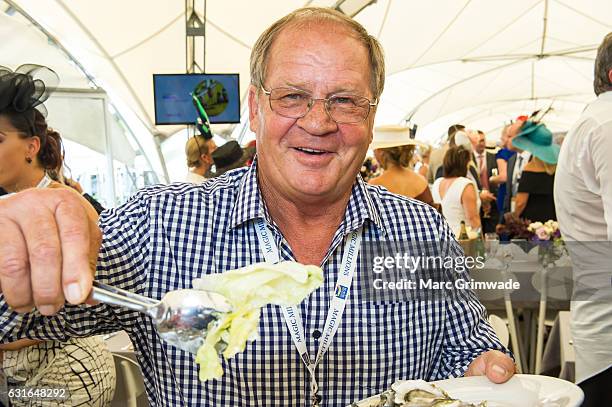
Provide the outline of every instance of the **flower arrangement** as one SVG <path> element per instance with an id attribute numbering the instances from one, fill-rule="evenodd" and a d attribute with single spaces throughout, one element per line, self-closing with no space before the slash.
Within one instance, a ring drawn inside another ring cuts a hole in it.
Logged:
<path id="1" fill-rule="evenodd" d="M 514 239 L 538 242 L 550 241 L 557 242 L 561 242 L 562 240 L 558 222 L 553 220 L 549 220 L 544 223 L 540 222 L 533 222 L 517 217 L 509 212 L 505 217 L 505 224 L 498 226 L 496 231 L 500 236 L 502 240 L 509 240 Z"/>
<path id="2" fill-rule="evenodd" d="M 540 222 L 533 222 L 519 218 L 512 214 L 505 214 L 505 225 L 498 225 L 497 233 L 500 235 L 500 240 L 504 241 L 515 240 L 524 240 L 523 244 L 518 245 L 526 252 L 531 251 L 534 247 L 538 247 L 538 256 L 541 263 L 546 267 L 553 265 L 567 252 L 560 231 L 558 221 L 549 220 L 544 223 Z"/>
<path id="3" fill-rule="evenodd" d="M 566 252 L 565 246 L 561 234 L 559 227 L 558 222 L 549 219 L 546 223 L 538 222 L 530 223 L 527 229 L 531 236 L 529 240 L 537 245 L 538 245 L 538 257 L 544 268 L 555 264 Z"/>
<path id="4" fill-rule="evenodd" d="M 527 230 L 531 235 L 529 240 L 536 241 L 552 241 L 556 242 L 562 240 L 558 222 L 549 219 L 546 223 L 539 222 L 535 222 L 531 223 L 527 226 Z"/>
<path id="5" fill-rule="evenodd" d="M 499 236 L 501 241 L 509 241 L 514 239 L 523 240 L 529 240 L 531 237 L 531 232 L 529 232 L 528 228 L 531 222 L 518 217 L 511 213 L 506 213 L 504 216 L 504 224 L 500 224 L 496 226 L 496 231 Z"/>
<path id="6" fill-rule="evenodd" d="M 380 166 L 374 157 L 367 157 L 366 158 L 360 170 L 361 176 L 366 182 L 373 178 L 374 178 L 380 175 Z"/>

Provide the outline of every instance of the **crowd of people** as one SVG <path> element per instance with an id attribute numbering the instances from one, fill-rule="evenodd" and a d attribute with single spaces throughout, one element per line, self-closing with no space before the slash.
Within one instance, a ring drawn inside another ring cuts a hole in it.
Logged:
<path id="1" fill-rule="evenodd" d="M 392 126 L 376 127 L 372 146 L 375 159 L 382 168 L 382 174 L 368 179 L 371 184 L 384 186 L 391 192 L 417 199 L 440 209 L 453 231 L 458 235 L 461 223 L 465 223 L 476 234 L 496 233 L 502 230 L 506 222 L 521 219 L 530 222 L 543 222 L 557 220 L 553 195 L 554 176 L 560 148 L 553 140 L 553 135 L 543 122 L 536 122 L 520 115 L 513 123 L 503 126 L 498 145 L 488 143 L 486 134 L 480 130 L 470 130 L 460 123 L 450 126 L 442 146 L 435 149 L 411 139 L 407 127 L 397 126 L 395 141 L 389 141 L 385 134 Z"/>
<path id="2" fill-rule="evenodd" d="M 439 242 L 452 257 L 464 254 L 456 239 L 463 223 L 475 234 L 504 233 L 504 226 L 519 219 L 544 222 L 559 219 L 567 240 L 612 240 L 612 179 L 608 162 L 612 149 L 612 35 L 608 35 L 599 50 L 596 66 L 598 100 L 590 105 L 561 148 L 541 115 L 520 116 L 502 128 L 498 145 L 492 147 L 486 134 L 462 124 L 451 125 L 441 146 L 434 148 L 416 140 L 407 126 L 374 126 L 375 111 L 384 87 L 385 67 L 381 45 L 358 22 L 335 10 L 315 7 L 296 10 L 272 24 L 257 40 L 251 52 L 251 83 L 248 90 L 249 122 L 257 140 L 243 148 L 234 140 L 219 146 L 208 136 L 195 134 L 185 144 L 187 175 L 185 183 L 147 187 L 121 206 L 103 211 L 65 175 L 61 136 L 46 125 L 43 103 L 49 95 L 35 78 L 42 66 L 14 71 L 0 68 L 0 359 L 0 366 L 10 386 L 57 387 L 58 380 L 71 391 L 69 405 L 107 406 L 114 394 L 113 358 L 97 335 L 125 329 L 135 346 L 150 402 L 161 406 L 264 405 L 268 406 L 311 405 L 342 406 L 384 390 L 397 378 L 434 380 L 479 374 L 498 384 L 506 382 L 516 373 L 512 353 L 502 345 L 488 321 L 485 308 L 469 289 L 459 301 L 409 302 L 373 301 L 349 284 L 341 308 L 335 308 L 336 282 L 362 244 L 381 240 Z M 154 322 L 136 312 L 103 304 L 86 304 L 94 280 L 159 300 L 168 291 L 190 287 L 193 278 L 265 261 L 265 248 L 256 225 L 265 225 L 280 259 L 322 266 L 326 281 L 300 307 L 307 356 L 287 329 L 287 322 L 277 306 L 263 306 L 258 340 L 224 364 L 224 377 L 200 384 L 193 356 L 161 341 Z M 608 304 L 587 303 L 574 308 L 574 324 L 583 330 L 576 335 L 576 372 L 586 394 L 585 406 L 611 404 L 606 388 L 612 375 L 609 341 L 612 334 Z M 356 285 L 366 277 L 365 264 L 351 264 Z M 331 333 L 322 326 L 333 311 L 339 328 Z M 349 236 L 358 236 L 356 250 L 349 254 Z M 334 344 L 314 358 L 323 340 Z"/>

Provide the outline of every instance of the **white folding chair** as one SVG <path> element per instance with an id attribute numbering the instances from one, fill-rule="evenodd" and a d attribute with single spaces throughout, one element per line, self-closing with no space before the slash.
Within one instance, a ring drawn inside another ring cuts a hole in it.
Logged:
<path id="1" fill-rule="evenodd" d="M 514 355 L 516 360 L 517 370 L 518 373 L 523 373 L 524 366 L 520 335 L 514 312 L 510 291 L 506 290 L 502 292 L 488 290 L 490 291 L 480 291 L 477 294 L 481 301 L 495 300 L 503 298 L 507 319 L 507 330 L 509 333 L 509 338 L 507 343 L 511 342 Z M 512 273 L 508 271 L 506 266 L 498 259 L 492 258 L 485 263 L 485 268 L 477 272 L 471 273 L 471 277 L 476 281 L 490 281 L 497 282 L 502 281 L 517 280 L 516 276 Z M 498 248 L 500 250 L 507 251 L 511 249 L 510 245 L 505 245 Z"/>
<path id="2" fill-rule="evenodd" d="M 489 323 L 495 332 L 499 339 L 502 344 L 507 348 L 509 341 L 509 336 L 510 338 L 508 327 L 505 321 L 497 315 L 491 314 L 488 319 Z"/>
<path id="3" fill-rule="evenodd" d="M 536 333 L 535 362 L 534 374 L 541 374 L 541 369 L 544 346 L 544 339 L 546 326 L 552 327 L 556 315 L 551 319 L 547 319 L 547 302 L 548 298 L 560 300 L 567 300 L 571 299 L 571 286 L 567 282 L 572 280 L 572 271 L 571 267 L 554 267 L 550 264 L 548 268 L 542 268 L 539 274 L 534 275 L 532 282 L 534 286 L 540 293 L 540 299 Z"/>
<path id="4" fill-rule="evenodd" d="M 117 407 L 121 406 L 134 407 L 138 407 L 138 399 L 145 391 L 143 379 L 139 365 L 134 361 L 127 357 L 113 353 L 113 357 L 115 365 L 117 379 L 116 384 L 115 394 L 110 407 Z"/>

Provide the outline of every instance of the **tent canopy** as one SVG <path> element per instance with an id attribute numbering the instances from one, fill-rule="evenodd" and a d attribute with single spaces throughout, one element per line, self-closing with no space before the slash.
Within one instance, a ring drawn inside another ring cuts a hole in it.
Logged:
<path id="1" fill-rule="evenodd" d="M 593 99 L 592 82 L 595 50 L 605 35 L 612 30 L 612 3 L 608 0 L 517 0 L 513 1 L 467 0 L 399 1 L 379 0 L 355 16 L 371 33 L 380 39 L 385 49 L 388 79 L 377 115 L 377 124 L 411 121 L 419 126 L 418 137 L 432 140 L 437 138 L 449 124 L 459 121 L 488 132 L 496 131 L 504 121 L 537 108 L 553 106 L 546 119 L 553 130 L 566 130 L 589 100 Z M 185 22 L 183 1 L 161 1 L 152 3 L 145 0 L 92 2 L 73 0 L 11 0 L 44 27 L 79 60 L 83 66 L 113 98 L 119 98 L 150 133 L 173 134 L 179 127 L 154 126 L 152 75 L 156 73 L 179 73 L 185 70 Z M 228 1 L 207 0 L 206 8 L 206 72 L 239 72 L 244 103 L 249 81 L 248 62 L 251 48 L 260 33 L 272 22 L 296 8 L 304 6 L 332 6 L 336 0 L 300 1 L 296 0 Z"/>

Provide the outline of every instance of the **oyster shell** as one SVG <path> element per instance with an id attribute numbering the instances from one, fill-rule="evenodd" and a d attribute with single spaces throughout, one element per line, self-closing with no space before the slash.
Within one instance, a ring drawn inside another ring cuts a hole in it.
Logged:
<path id="1" fill-rule="evenodd" d="M 400 407 L 487 407 L 485 402 L 476 405 L 464 402 L 452 398 L 443 390 L 438 387 L 423 380 L 403 380 L 395 382 L 392 386 L 392 390 L 381 393 L 381 402 L 378 407 L 385 407 L 389 406 Z M 390 403 L 390 396 L 394 395 L 394 403 Z"/>

